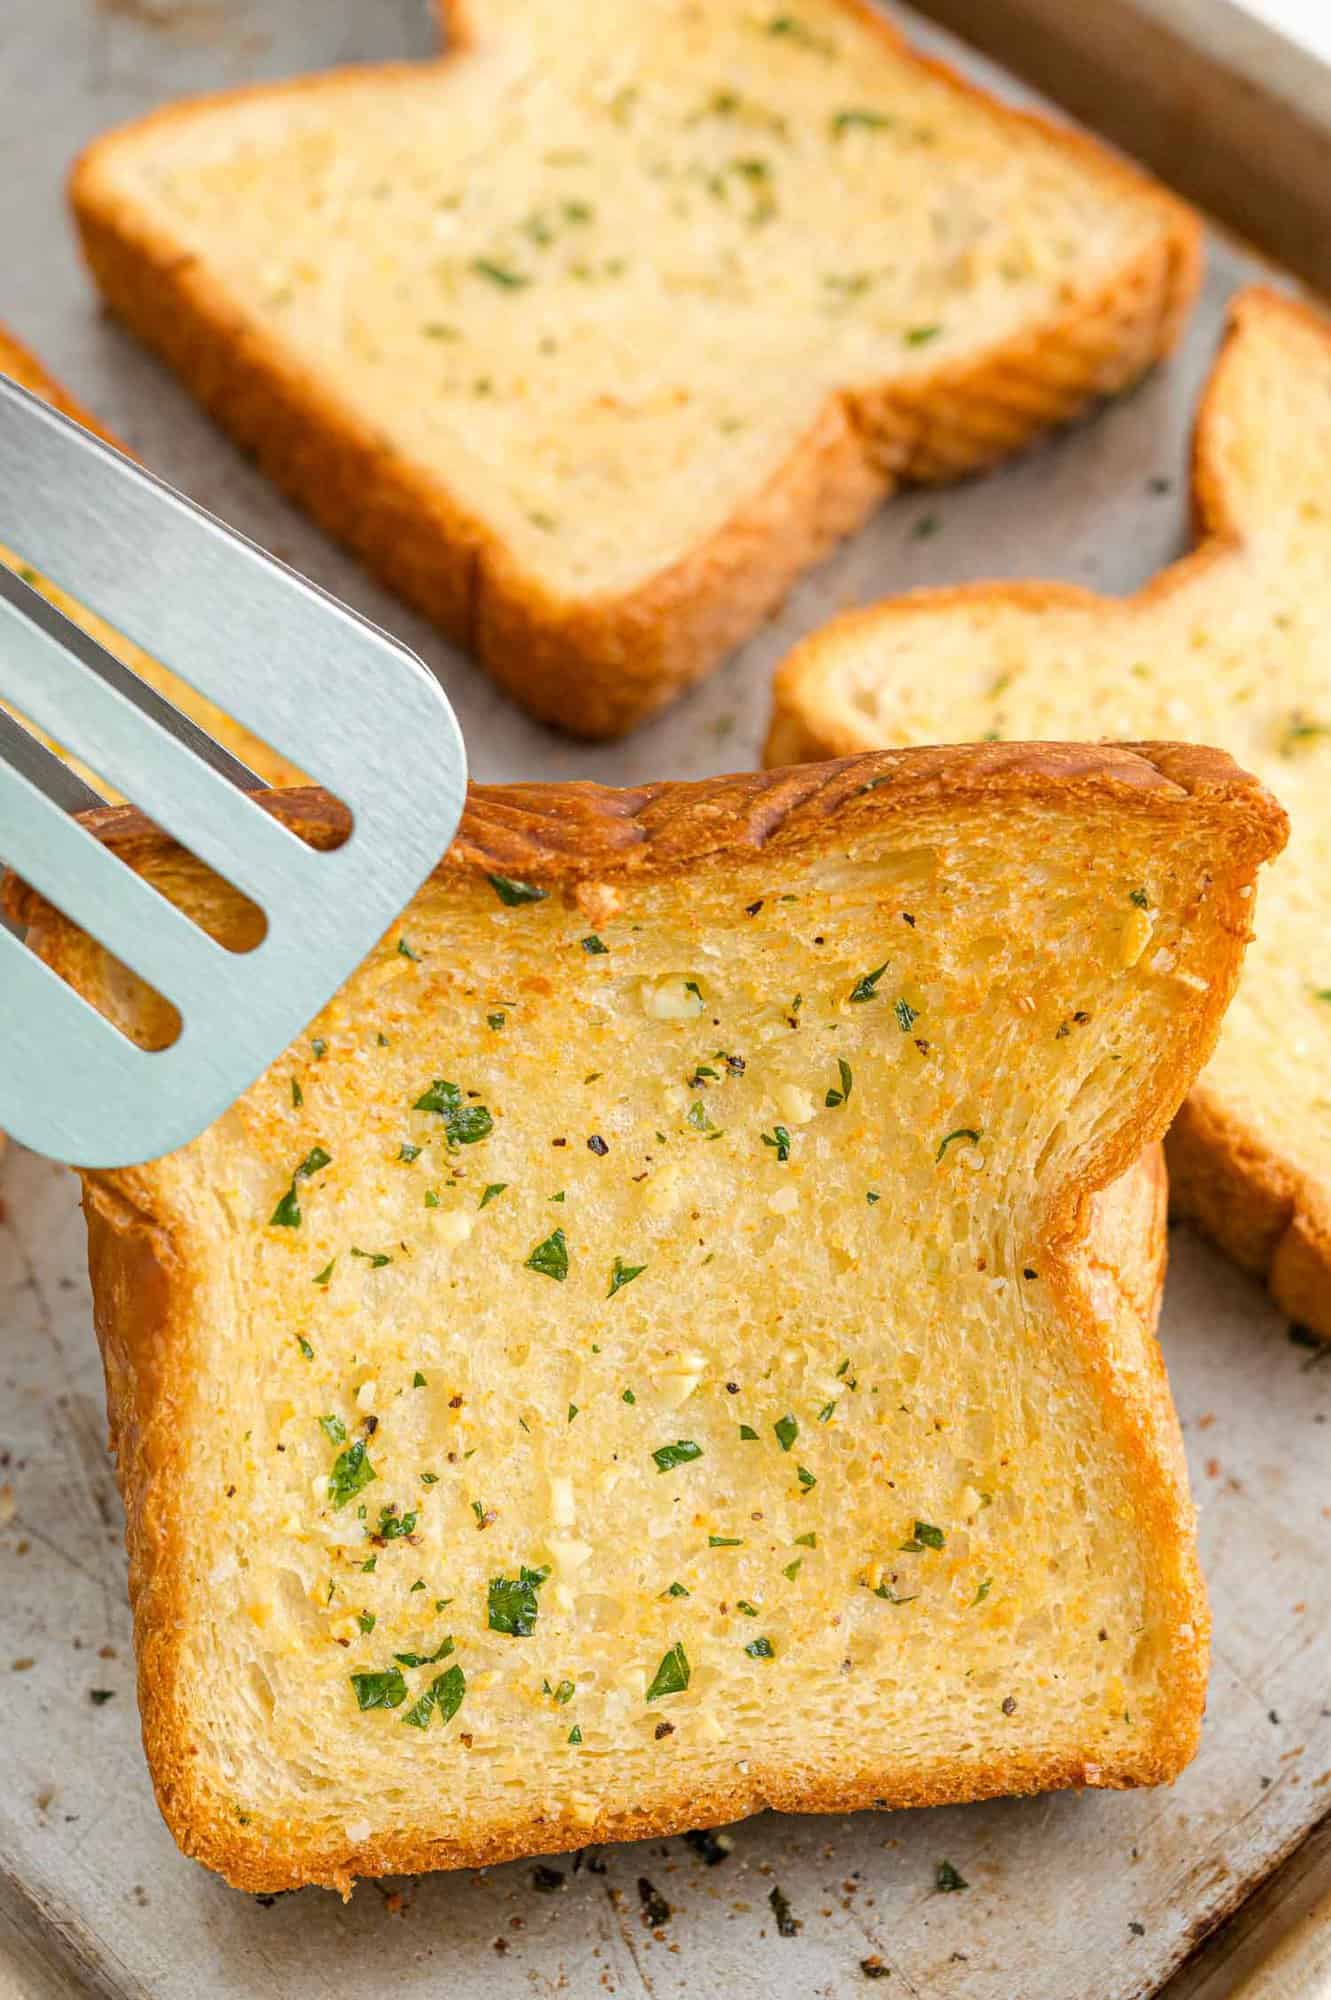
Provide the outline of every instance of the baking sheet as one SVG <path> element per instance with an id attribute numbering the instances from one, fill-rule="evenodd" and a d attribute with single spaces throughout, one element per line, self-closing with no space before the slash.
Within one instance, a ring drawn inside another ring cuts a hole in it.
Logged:
<path id="1" fill-rule="evenodd" d="M 0 1178 L 0 1696 L 0 1929 L 23 1933 L 99 1992 L 164 2000 L 250 1996 L 505 1994 L 860 1993 L 867 1958 L 891 1969 L 883 1991 L 953 2000 L 1124 2000 L 1153 1991 L 1192 1946 L 1331 1806 L 1331 1362 L 1292 1342 L 1260 1294 L 1185 1232 L 1175 1233 L 1163 1337 L 1187 1437 L 1217 1629 L 1210 1706 L 1201 1755 L 1171 1792 L 1046 1798 L 909 1814 L 750 1820 L 715 1866 L 678 1839 L 554 1861 L 560 1880 L 538 1889 L 531 1864 L 359 1889 L 349 1907 L 318 1891 L 263 1904 L 232 1892 L 178 1855 L 156 1814 L 138 1741 L 119 1517 L 109 1465 L 73 1183 L 60 1169 L 15 1153 Z M 843 606 L 915 585 L 985 575 L 1047 574 L 1115 593 L 1133 587 L 1183 546 L 1187 434 L 1230 291 L 1264 272 L 1255 257 L 1214 240 L 1204 297 L 1181 356 L 1133 396 L 1004 473 L 946 494 L 906 495 L 793 595 L 778 618 L 715 678 L 624 746 L 574 746 L 520 717 L 469 664 L 376 588 L 270 491 L 150 360 L 99 315 L 77 263 L 58 188 L 80 142 L 112 122 L 182 92 L 353 59 L 429 53 L 428 10 L 410 0 L 5 0 L 1 11 L 0 312 L 65 381 L 170 479 L 413 644 L 441 674 L 459 711 L 478 778 L 589 777 L 618 782 L 744 767 L 758 757 L 772 666 L 796 638 Z M 668 1923 L 647 1927 L 640 1878 L 672 1905 Z M 780 1937 L 769 1899 L 780 1887 L 802 1929 Z M 938 1894 L 934 1875 L 945 1858 L 968 1880 L 965 1892 Z"/>

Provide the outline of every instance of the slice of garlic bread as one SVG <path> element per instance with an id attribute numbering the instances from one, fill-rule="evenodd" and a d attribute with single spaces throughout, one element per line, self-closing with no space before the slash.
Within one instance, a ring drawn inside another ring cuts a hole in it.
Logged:
<path id="1" fill-rule="evenodd" d="M 1224 747 L 1267 782 L 1291 811 L 1292 839 L 1264 891 L 1259 929 L 1216 1052 L 1169 1138 L 1174 1201 L 1245 1268 L 1263 1276 L 1285 1312 L 1331 1338 L 1331 956 L 1323 911 L 1331 867 L 1331 676 L 1326 639 L 1331 523 L 1325 468 L 1331 456 L 1331 324 L 1302 305 L 1259 289 L 1236 299 L 1226 340 L 1201 407 L 1195 441 L 1195 499 L 1204 540 L 1135 597 L 1113 602 L 1063 585 L 997 583 L 916 594 L 845 615 L 797 647 L 778 671 L 767 754 L 771 763 L 947 738 L 1177 735 Z"/>
<path id="2" fill-rule="evenodd" d="M 1162 1267 L 1158 1166 L 1127 1170 L 1159 1138 L 1210 1047 L 1238 969 L 1258 865 L 1282 839 L 1280 809 L 1221 755 L 1196 750 L 997 746 L 911 753 L 625 793 L 578 785 L 475 790 L 456 845 L 389 935 L 309 1032 L 201 1140 L 150 1167 L 84 1178 L 95 1302 L 127 1516 L 145 1739 L 162 1809 L 183 1848 L 254 1890 L 459 1865 L 714 1822 L 760 1809 L 832 1810 L 1171 1779 L 1193 1752 L 1205 1688 L 1207 1620 L 1177 1428 L 1151 1329 Z M 28 897 L 34 939 L 55 965 L 147 1042 L 161 1034 L 154 1006 L 83 937 Z M 126 861 L 242 943 L 231 895 L 131 813 L 101 816 Z M 322 795 L 286 793 L 271 809 L 332 832 Z"/>
<path id="3" fill-rule="evenodd" d="M 794 9 L 725 0 L 492 0 L 448 10 L 451 54 L 439 63 L 351 70 L 171 106 L 95 142 L 75 169 L 71 194 L 87 257 L 105 298 L 280 484 L 406 598 L 436 620 L 536 715 L 592 737 L 620 733 L 669 700 L 754 629 L 798 576 L 903 480 L 943 480 L 989 465 L 1138 376 L 1171 345 L 1197 285 L 1199 228 L 1186 207 L 1094 142 L 1002 105 L 916 55 L 860 0 L 800 0 Z"/>

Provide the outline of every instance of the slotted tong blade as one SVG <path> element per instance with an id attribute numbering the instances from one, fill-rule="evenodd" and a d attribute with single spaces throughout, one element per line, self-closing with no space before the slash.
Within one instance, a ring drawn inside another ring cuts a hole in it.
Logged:
<path id="1" fill-rule="evenodd" d="M 0 858 L 177 1007 L 184 1028 L 169 1049 L 141 1051 L 10 934 L 0 928 L 0 1127 L 31 1148 L 78 1165 L 113 1167 L 154 1158 L 193 1139 L 240 1094 L 323 1007 L 428 875 L 455 833 L 465 795 L 465 748 L 447 697 L 423 663 L 403 646 L 18 385 L 0 377 L 0 542 L 344 802 L 353 826 L 343 845 L 320 853 L 247 796 L 261 780 L 11 570 L 0 567 L 0 700 L 77 757 L 264 910 L 264 940 L 243 955 L 223 948 L 117 858 L 70 815 L 104 801 L 20 724 L 0 711 Z"/>

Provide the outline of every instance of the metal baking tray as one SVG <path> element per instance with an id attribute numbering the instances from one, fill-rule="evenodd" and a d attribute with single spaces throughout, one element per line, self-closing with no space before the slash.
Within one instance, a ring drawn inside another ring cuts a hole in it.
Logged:
<path id="1" fill-rule="evenodd" d="M 74 1183 L 62 1170 L 15 1152 L 0 1178 L 0 1747 L 0 1994 L 96 1992 L 127 2000 L 374 1993 L 377 2000 L 520 1994 L 858 1995 L 885 1966 L 883 1993 L 962 2000 L 1121 2000 L 1155 1992 L 1331 1809 L 1331 1359 L 1294 1342 L 1260 1293 L 1186 1231 L 1175 1232 L 1162 1338 L 1185 1428 L 1216 1625 L 1209 1712 L 1199 1758 L 1171 1791 L 1070 1795 L 890 1815 L 760 1818 L 735 1827 L 728 1850 L 661 1840 L 587 1855 L 359 1888 L 349 1906 L 316 1891 L 275 1900 L 242 1897 L 178 1855 L 156 1813 L 138 1739 L 119 1511 L 109 1465 Z M 0 313 L 65 382 L 169 479 L 416 646 L 449 686 L 480 778 L 698 776 L 755 762 L 766 723 L 770 670 L 793 641 L 839 608 L 916 585 L 1006 574 L 1060 577 L 1112 593 L 1132 589 L 1186 543 L 1188 432 L 1232 290 L 1257 278 L 1288 282 L 1229 232 L 1213 231 L 1204 295 L 1180 354 L 1133 395 L 995 476 L 942 494 L 905 494 L 794 593 L 776 619 L 712 680 L 624 746 L 579 747 L 528 722 L 462 657 L 380 591 L 274 494 L 152 362 L 98 313 L 62 209 L 61 178 L 79 144 L 111 123 L 183 93 L 352 60 L 429 55 L 434 28 L 419 0 L 6 0 L 1 14 Z M 1003 55 L 1142 148 L 1132 35 L 1163 0 L 1100 0 L 1077 11 L 1051 0 L 935 0 L 934 8 L 1002 40 Z M 1186 75 L 1189 133 L 1242 189 L 1258 125 L 1236 121 L 1214 46 Z M 1187 147 L 1157 162 L 1222 207 L 1231 225 L 1292 254 L 1290 158 L 1327 159 L 1293 137 L 1252 164 L 1279 190 L 1267 222 L 1186 173 Z M 1223 1952 L 1180 1973 L 1179 1997 L 1220 2000 L 1255 1955 L 1247 1916 Z M 1031 93 L 917 16 L 914 38 L 1007 95 Z M 1261 1905 L 1288 1914 L 1331 1852 L 1322 1833 Z M 1247 77 L 1249 103 L 1280 100 L 1274 79 L 1256 66 Z M 1331 185 L 1323 168 L 1297 195 L 1306 216 Z M 941 1860 L 966 1878 L 964 1892 L 937 1892 Z M 779 1889 L 800 1929 L 784 1936 L 773 1907 Z M 1174 25 L 1214 12 L 1181 0 Z"/>

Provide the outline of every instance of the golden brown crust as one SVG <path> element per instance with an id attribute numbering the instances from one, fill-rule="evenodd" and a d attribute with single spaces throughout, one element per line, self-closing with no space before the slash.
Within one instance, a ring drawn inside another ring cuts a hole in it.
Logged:
<path id="1" fill-rule="evenodd" d="M 1102 1397 L 1107 1422 L 1137 1473 L 1142 1532 L 1161 1561 L 1159 1591 L 1168 1608 L 1170 1708 L 1149 1736 L 1110 1762 L 1028 1753 L 979 1762 L 944 1758 L 890 1776 L 809 1784 L 780 1771 L 753 1770 L 739 1784 L 649 1810 L 627 1808 L 589 1823 L 559 1811 L 469 1840 L 437 1841 L 413 1832 L 328 1846 L 276 1813 L 251 1824 L 201 1783 L 194 1764 L 181 1647 L 187 1565 L 182 1509 L 174 1503 L 195 1386 L 188 1360 L 201 1276 L 190 1267 L 190 1235 L 163 1222 L 162 1168 L 85 1178 L 91 1268 L 127 1522 L 145 1744 L 163 1812 L 182 1847 L 240 1887 L 265 1891 L 318 1882 L 347 1891 L 355 1876 L 487 1863 L 604 1840 L 665 1834 L 772 1806 L 811 1812 L 938 1803 L 1069 1785 L 1129 1786 L 1174 1777 L 1195 1748 L 1204 1690 L 1208 1623 L 1178 1430 L 1152 1329 L 1163 1271 L 1163 1173 L 1153 1151 L 1109 1192 L 1094 1194 L 1158 1135 L 1214 1038 L 1242 953 L 1242 889 L 1284 836 L 1281 809 L 1220 752 L 1176 747 L 996 746 L 880 753 L 830 766 L 614 792 L 583 785 L 475 788 L 443 876 L 508 871 L 572 893 L 589 883 L 691 871 L 706 857 L 842 843 L 894 814 L 999 797 L 1036 797 L 1076 812 L 1102 805 L 1159 816 L 1161 828 L 1202 815 L 1212 830 L 1222 905 L 1220 951 L 1200 1027 L 1119 1147 L 1105 1150 L 1050 1212 L 1047 1284 L 1062 1298 L 1072 1339 Z M 131 808 L 91 815 L 98 831 L 135 865 L 171 846 Z M 268 806 L 322 840 L 341 831 L 338 808 L 316 792 L 267 795 Z M 36 896 L 11 888 L 40 945 L 59 960 L 60 924 Z"/>
<path id="2" fill-rule="evenodd" d="M 1177 744 L 1096 745 L 1038 742 L 875 751 L 820 764 L 618 789 L 588 782 L 471 786 L 457 836 L 434 870 L 437 876 L 514 871 L 550 890 L 670 874 L 722 851 L 780 851 L 812 842 L 835 819 L 838 840 L 893 814 L 995 796 L 1056 798 L 1072 810 L 1088 799 L 1112 796 L 1122 807 L 1170 811 L 1190 799 L 1212 802 L 1223 815 L 1228 834 L 1259 862 L 1282 847 L 1287 829 L 1284 811 L 1268 792 L 1222 751 Z M 263 807 L 295 826 L 316 845 L 334 845 L 349 829 L 345 809 L 318 787 L 257 794 Z M 121 805 L 82 815 L 84 823 L 133 866 L 174 846 L 138 809 Z M 42 901 L 11 876 L 6 882 L 6 907 L 24 923 L 41 922 Z"/>
<path id="3" fill-rule="evenodd" d="M 294 354 L 246 317 L 222 285 L 102 185 L 99 161 L 116 134 L 93 144 L 73 167 L 70 195 L 88 264 L 109 306 L 161 357 L 270 476 L 385 582 L 467 649 L 535 716 L 591 738 L 621 735 L 699 679 L 776 608 L 796 578 L 905 481 L 942 482 L 990 466 L 1140 376 L 1175 343 L 1200 282 L 1199 220 L 1182 203 L 1092 140 L 1026 112 L 1003 108 L 938 61 L 915 60 L 1021 130 L 1038 130 L 1160 215 L 1157 240 L 1106 284 L 970 362 L 901 382 L 862 385 L 830 400 L 783 468 L 699 549 L 625 594 L 571 599 L 552 594 L 445 485 L 390 452 L 354 409 L 324 392 Z M 443 9 L 450 33 L 445 62 L 462 59 L 478 36 L 467 8 Z M 864 0 L 841 0 L 896 49 L 902 38 Z M 149 114 L 161 125 L 192 115 L 187 101 Z M 279 87 L 336 90 L 343 80 L 334 74 Z"/>
<path id="4" fill-rule="evenodd" d="M 1208 1234 L 1240 1267 L 1263 1279 L 1280 1310 L 1331 1340 L 1331 1240 L 1326 1193 L 1255 1135 L 1202 1085 L 1194 1089 L 1170 1132 L 1167 1151 L 1174 1208 Z M 858 625 L 871 630 L 895 612 L 926 608 L 932 613 L 1005 607 L 1033 613 L 1059 609 L 1097 609 L 1108 602 L 1097 594 L 1059 583 L 1017 581 L 921 590 L 843 615 L 794 649 L 777 669 L 765 756 L 769 765 L 853 754 L 866 746 L 852 725 L 820 714 L 821 664 Z M 1245 330 L 1265 317 L 1296 321 L 1331 346 L 1331 327 L 1316 309 L 1263 287 L 1251 287 L 1231 301 L 1224 340 L 1199 408 L 1193 439 L 1193 508 L 1199 546 L 1152 578 L 1127 604 L 1140 607 L 1166 598 L 1233 555 L 1242 543 L 1236 483 L 1224 456 L 1228 370 Z"/>

